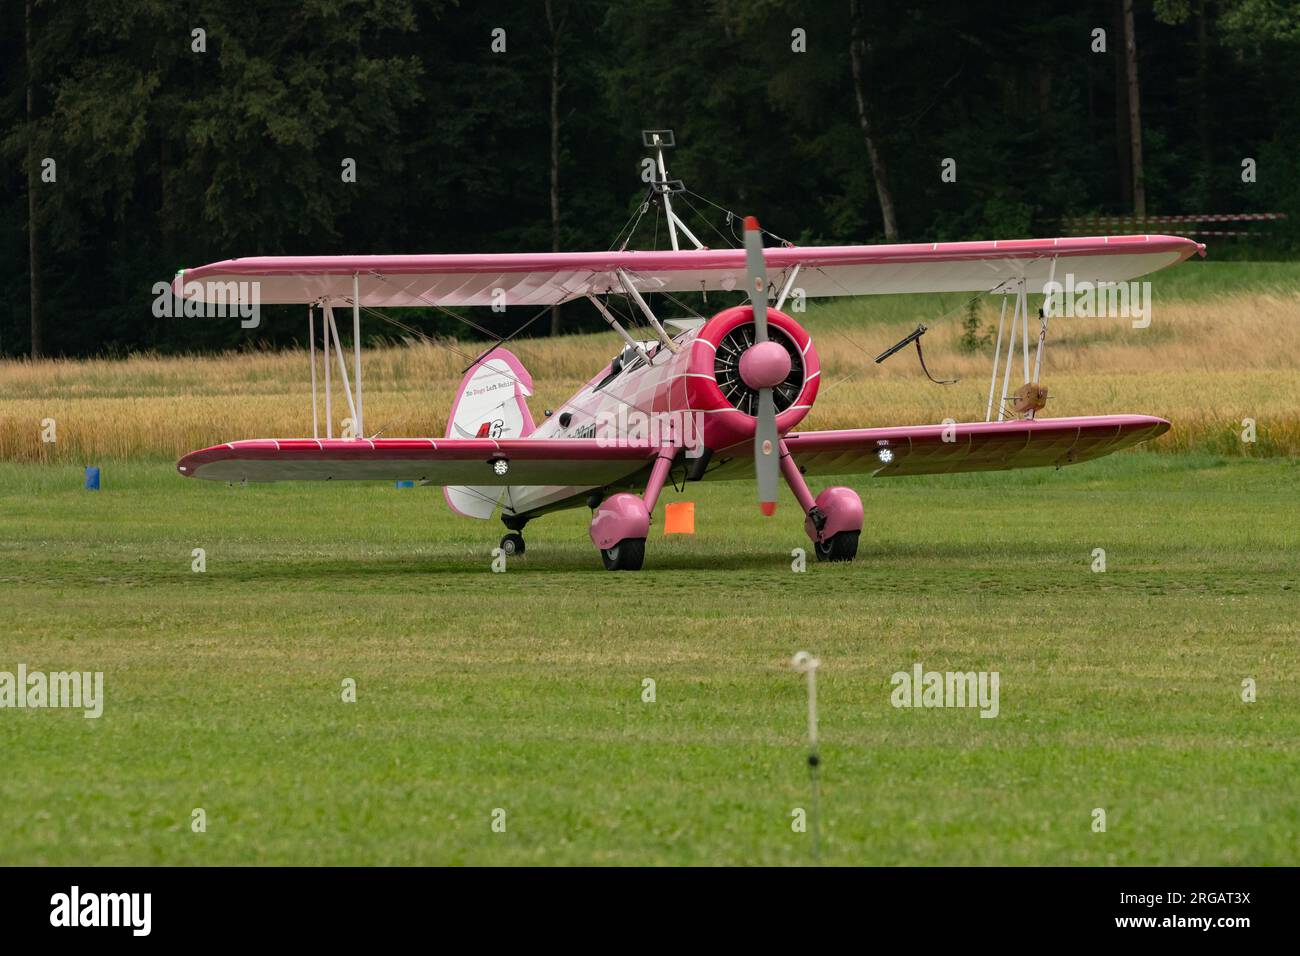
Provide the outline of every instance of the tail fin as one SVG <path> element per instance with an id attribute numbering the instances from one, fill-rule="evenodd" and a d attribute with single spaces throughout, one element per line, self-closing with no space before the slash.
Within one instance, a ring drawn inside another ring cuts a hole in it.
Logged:
<path id="1" fill-rule="evenodd" d="M 469 370 L 460 385 L 448 419 L 446 438 L 522 438 L 532 433 L 536 427 L 526 401 L 534 392 L 531 377 L 515 355 L 502 347 Z M 445 486 L 443 495 L 452 511 L 464 516 L 485 519 L 490 518 L 506 489 L 500 486 Z"/>

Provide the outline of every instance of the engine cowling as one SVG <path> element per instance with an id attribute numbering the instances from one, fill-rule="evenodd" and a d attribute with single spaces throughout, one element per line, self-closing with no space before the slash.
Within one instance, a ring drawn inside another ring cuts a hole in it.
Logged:
<path id="1" fill-rule="evenodd" d="M 704 411 L 704 445 L 717 451 L 753 439 L 759 391 L 755 383 L 783 368 L 778 358 L 755 348 L 752 307 L 744 305 L 723 310 L 710 319 L 692 342 L 688 373 L 685 382 L 689 409 Z M 821 376 L 817 352 L 808 333 L 790 315 L 768 308 L 769 344 L 780 345 L 789 360 L 789 369 L 780 380 L 772 382 L 778 429 L 782 434 L 796 426 L 807 415 L 815 400 Z"/>

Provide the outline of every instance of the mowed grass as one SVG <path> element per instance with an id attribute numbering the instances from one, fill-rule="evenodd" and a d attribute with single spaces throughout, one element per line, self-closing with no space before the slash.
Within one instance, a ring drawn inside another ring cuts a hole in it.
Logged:
<path id="1" fill-rule="evenodd" d="M 1065 470 L 852 483 L 864 494 L 868 525 L 856 563 L 791 570 L 791 549 L 807 545 L 788 493 L 774 519 L 759 518 L 750 484 L 688 486 L 697 508 L 697 534 L 663 539 L 659 513 L 642 574 L 606 574 L 586 535 L 586 511 L 544 517 L 528 527 L 528 555 L 493 574 L 490 554 L 502 527 L 451 517 L 436 490 L 355 484 L 235 487 L 180 479 L 169 460 L 104 461 L 104 491 L 84 492 L 77 466 L 0 464 L 0 670 L 103 670 L 107 702 L 98 721 L 72 711 L 0 710 L 0 864 L 810 864 L 811 835 L 791 832 L 791 810 L 809 806 L 803 678 L 789 669 L 790 654 L 804 648 L 821 657 L 822 862 L 835 864 L 1295 864 L 1300 856 L 1300 568 L 1296 462 L 1130 453 Z M 919 662 L 928 670 L 1000 672 L 1000 716 L 982 720 L 975 710 L 893 708 L 890 676 Z M 1258 701 L 1242 703 L 1242 679 L 1257 681 Z M 193 809 L 206 810 L 207 832 L 190 832 Z M 1107 811 L 1107 832 L 1092 832 L 1094 807 Z M 206 549 L 207 573 L 190 570 L 196 547 Z M 356 680 L 357 703 L 340 700 L 346 678 Z M 1092 572 L 1094 548 L 1106 549 L 1106 572 Z M 506 810 L 506 833 L 491 830 L 494 809 Z M 656 702 L 642 702 L 644 679 L 656 681 Z"/>

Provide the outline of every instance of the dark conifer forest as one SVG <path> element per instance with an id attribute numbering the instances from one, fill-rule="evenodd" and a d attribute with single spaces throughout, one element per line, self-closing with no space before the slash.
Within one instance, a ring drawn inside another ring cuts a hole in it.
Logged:
<path id="1" fill-rule="evenodd" d="M 644 201 L 642 129 L 674 129 L 669 175 L 684 180 L 683 216 L 706 245 L 733 244 L 725 209 L 758 215 L 769 230 L 799 244 L 1007 238 L 1081 233 L 1075 221 L 1095 216 L 1126 217 L 1112 232 L 1245 232 L 1215 241 L 1218 257 L 1292 258 L 1300 247 L 1300 8 L 1287 0 L 1089 0 L 1085 2 L 676 0 L 466 0 L 261 0 L 3 0 L 1 42 L 0 354 L 59 356 L 289 345 L 303 336 L 302 316 L 276 310 L 255 334 L 232 323 L 155 316 L 152 287 L 182 268 L 231 257 L 283 253 L 492 252 L 606 249 Z M 598 327 L 596 315 L 574 304 L 531 326 L 528 335 Z M 630 248 L 666 247 L 667 231 L 653 209 L 641 219 Z M 1287 219 L 1168 224 L 1155 217 L 1281 212 Z M 449 316 L 433 312 L 403 318 L 429 334 L 464 332 Z M 513 311 L 482 320 L 507 333 L 528 317 Z"/>

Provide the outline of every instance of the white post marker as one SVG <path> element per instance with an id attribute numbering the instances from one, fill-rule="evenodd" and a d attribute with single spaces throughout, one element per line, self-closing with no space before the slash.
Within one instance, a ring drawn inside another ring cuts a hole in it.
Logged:
<path id="1" fill-rule="evenodd" d="M 816 672 L 821 662 L 806 651 L 799 651 L 792 657 L 792 665 L 796 670 L 807 674 L 809 740 L 812 751 L 816 752 L 817 738 Z"/>
<path id="2" fill-rule="evenodd" d="M 819 861 L 819 799 L 818 772 L 820 761 L 817 751 L 817 730 L 816 671 L 822 662 L 805 651 L 799 651 L 792 658 L 791 663 L 795 670 L 806 673 L 808 697 L 808 729 L 810 749 L 808 759 L 811 788 L 811 803 L 810 814 L 812 826 L 814 861 Z"/>

